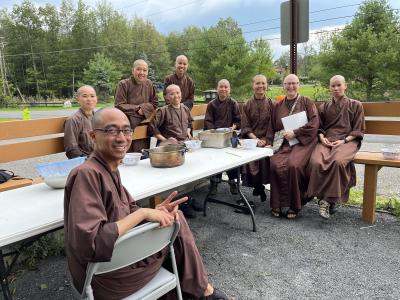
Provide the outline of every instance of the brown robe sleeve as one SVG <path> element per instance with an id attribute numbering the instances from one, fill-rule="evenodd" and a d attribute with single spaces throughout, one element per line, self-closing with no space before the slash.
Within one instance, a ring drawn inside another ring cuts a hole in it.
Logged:
<path id="1" fill-rule="evenodd" d="M 243 108 L 241 118 L 241 135 L 244 137 L 248 136 L 249 133 L 254 133 L 249 119 L 250 115 L 250 101 L 252 100 L 248 100 L 243 106 Z"/>
<path id="2" fill-rule="evenodd" d="M 308 144 L 312 142 L 316 139 L 317 134 L 319 127 L 319 118 L 318 111 L 314 103 L 309 98 L 305 97 L 303 97 L 305 101 L 304 100 L 306 114 L 307 114 L 308 123 L 301 127 L 293 131 L 300 143 L 304 145 Z"/>
<path id="3" fill-rule="evenodd" d="M 120 81 L 117 87 L 115 97 L 115 107 L 121 109 L 127 116 L 136 114 L 139 109 L 140 109 L 140 105 L 132 104 L 131 105 L 128 101 L 128 91 L 129 87 L 128 84 L 129 84 L 127 80 L 124 80 Z"/>
<path id="4" fill-rule="evenodd" d="M 351 105 L 354 112 L 353 118 L 351 121 L 352 130 L 349 134 L 359 140 L 362 140 L 364 135 L 365 129 L 365 119 L 364 114 L 363 107 L 361 102 L 356 100 L 350 100 Z"/>
<path id="5" fill-rule="evenodd" d="M 188 107 L 190 111 L 193 107 L 194 101 L 195 87 L 194 83 L 192 79 L 188 77 L 187 80 L 187 89 L 188 95 L 184 98 L 186 99 L 182 99 L 182 103 Z"/>
<path id="6" fill-rule="evenodd" d="M 236 101 L 232 101 L 233 109 L 232 111 L 233 115 L 233 124 L 236 124 L 236 128 L 239 129 L 240 129 L 241 123 L 241 118 L 239 106 L 237 102 Z"/>
<path id="7" fill-rule="evenodd" d="M 208 103 L 204 120 L 204 130 L 215 129 L 214 110 L 215 109 L 214 106 L 213 100 L 209 103 Z"/>
<path id="8" fill-rule="evenodd" d="M 66 156 L 70 159 L 84 155 L 78 144 L 78 136 L 81 129 L 80 130 L 81 125 L 79 124 L 75 118 L 69 118 L 65 121 L 64 128 L 64 148 L 66 152 Z"/>
<path id="9" fill-rule="evenodd" d="M 161 134 L 160 129 L 160 128 L 163 124 L 165 120 L 166 110 L 161 108 L 158 108 L 154 117 L 150 124 L 150 129 L 151 133 L 155 136 L 156 135 Z"/>
<path id="10" fill-rule="evenodd" d="M 68 222 L 66 230 L 67 238 L 74 252 L 78 253 L 81 258 L 86 261 L 93 262 L 110 261 L 115 243 L 118 237 L 118 230 L 115 222 L 108 222 L 107 214 L 104 206 L 102 202 L 101 189 L 100 184 L 102 180 L 96 173 L 81 169 L 80 172 L 74 174 L 69 178 L 65 193 L 66 202 L 69 198 L 68 209 Z"/>

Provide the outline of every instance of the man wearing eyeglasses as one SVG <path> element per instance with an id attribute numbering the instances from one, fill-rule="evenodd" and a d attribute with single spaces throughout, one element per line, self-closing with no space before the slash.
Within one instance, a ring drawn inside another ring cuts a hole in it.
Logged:
<path id="1" fill-rule="evenodd" d="M 84 85 L 77 90 L 76 97 L 78 104 L 79 102 L 80 107 L 78 111 L 67 119 L 64 125 L 64 148 L 66 152 L 66 156 L 70 159 L 81 156 L 88 156 L 93 150 L 93 144 L 89 134 L 90 130 L 92 129 L 91 122 L 97 102 L 97 97 L 95 89 L 92 86 Z"/>
<path id="2" fill-rule="evenodd" d="M 122 185 L 118 167 L 120 162 L 129 148 L 132 140 L 132 131 L 128 118 L 120 110 L 113 108 L 103 108 L 95 113 L 92 123 L 93 130 L 89 133 L 94 143 L 94 151 L 87 161 L 70 173 L 65 190 L 64 207 L 64 220 L 65 246 L 68 263 L 73 282 L 78 291 L 82 291 L 87 264 L 91 262 L 110 261 L 116 240 L 130 229 L 143 222 L 159 222 L 161 227 L 171 226 L 176 219 L 181 223 L 180 231 L 175 241 L 174 245 L 180 277 L 181 290 L 190 298 L 221 299 L 229 299 L 224 293 L 212 287 L 208 282 L 207 273 L 189 227 L 183 215 L 178 209 L 179 204 L 185 202 L 188 198 L 184 198 L 171 202 L 176 193 L 175 191 L 162 203 L 154 209 L 139 207 Z M 130 266 L 105 274 L 93 276 L 92 285 L 95 300 L 110 300 L 123 298 L 137 291 L 145 285 L 153 278 L 164 262 L 168 249 L 163 249 L 158 253 Z"/>

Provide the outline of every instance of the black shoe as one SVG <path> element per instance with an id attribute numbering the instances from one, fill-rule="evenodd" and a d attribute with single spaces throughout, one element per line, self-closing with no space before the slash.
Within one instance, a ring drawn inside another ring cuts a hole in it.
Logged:
<path id="1" fill-rule="evenodd" d="M 236 184 L 234 180 L 229 180 L 228 183 L 230 187 L 230 190 L 231 194 L 236 195 L 238 194 L 238 190 Z"/>
<path id="2" fill-rule="evenodd" d="M 187 219 L 192 219 L 196 217 L 196 214 L 194 210 L 191 205 L 185 203 L 181 205 L 180 208 L 182 212 Z"/>
<path id="3" fill-rule="evenodd" d="M 335 204 L 331 204 L 329 208 L 329 214 L 332 215 L 337 212 L 338 209 L 336 205 Z"/>
<path id="4" fill-rule="evenodd" d="M 254 187 L 253 192 L 252 191 L 253 196 L 261 196 L 262 193 L 266 194 L 265 193 L 264 191 L 265 189 L 264 185 L 260 185 L 262 186 L 258 186 Z"/>
<path id="5" fill-rule="evenodd" d="M 267 198 L 266 194 L 264 190 L 262 190 L 260 194 L 259 193 L 261 200 L 261 202 L 265 202 Z"/>
<path id="6" fill-rule="evenodd" d="M 196 211 L 202 212 L 203 210 L 203 204 L 205 203 L 200 203 L 200 201 L 195 199 L 196 198 L 191 197 L 189 201 L 190 201 L 189 204 L 192 208 Z"/>

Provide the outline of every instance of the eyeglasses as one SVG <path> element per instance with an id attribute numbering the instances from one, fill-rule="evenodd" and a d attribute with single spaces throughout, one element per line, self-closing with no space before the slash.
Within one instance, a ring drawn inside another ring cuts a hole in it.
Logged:
<path id="1" fill-rule="evenodd" d="M 115 127 L 110 127 L 106 128 L 96 128 L 93 130 L 97 131 L 101 131 L 108 135 L 113 136 L 117 136 L 118 134 L 122 132 L 124 136 L 130 136 L 132 133 L 133 132 L 132 128 L 126 127 L 128 128 L 122 128 L 122 129 Z"/>

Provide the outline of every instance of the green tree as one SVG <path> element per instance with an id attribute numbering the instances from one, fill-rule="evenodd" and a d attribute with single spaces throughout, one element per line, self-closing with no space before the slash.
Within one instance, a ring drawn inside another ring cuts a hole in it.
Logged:
<path id="1" fill-rule="evenodd" d="M 80 82 L 80 85 L 87 84 L 92 85 L 95 89 L 97 93 L 98 97 L 100 101 L 108 101 L 111 94 L 113 94 L 117 83 L 121 75 L 120 71 L 117 71 L 112 61 L 106 57 L 101 53 L 97 53 L 89 63 L 88 68 L 84 70 L 83 82 Z"/>
<path id="2" fill-rule="evenodd" d="M 266 76 L 270 79 L 276 77 L 276 72 L 273 66 L 272 57 L 272 51 L 268 42 L 262 39 L 257 39 L 252 43 L 251 48 L 250 55 L 252 62 L 255 67 L 254 74 L 262 74 Z"/>
<path id="3" fill-rule="evenodd" d="M 340 32 L 333 35 L 330 42 L 325 46 L 320 55 L 319 60 L 322 69 L 326 71 L 324 80 L 328 80 L 329 76 L 338 73 L 344 75 L 349 82 L 352 90 L 361 92 L 360 96 L 365 100 L 382 99 L 385 91 L 392 89 L 398 90 L 400 79 L 400 68 L 399 47 L 400 45 L 399 18 L 389 6 L 386 0 L 367 0 L 361 5 L 352 22 L 348 25 Z"/>

